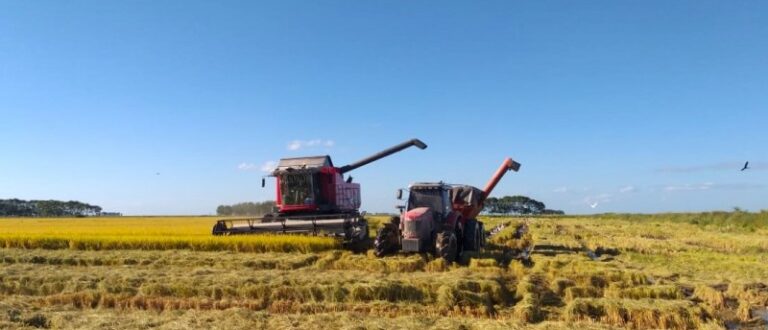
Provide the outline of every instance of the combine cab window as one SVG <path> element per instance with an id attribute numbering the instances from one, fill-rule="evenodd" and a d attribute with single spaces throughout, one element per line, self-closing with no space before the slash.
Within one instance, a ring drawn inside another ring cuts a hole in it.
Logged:
<path id="1" fill-rule="evenodd" d="M 285 205 L 300 205 L 315 204 L 314 195 L 314 188 L 312 175 L 308 173 L 300 173 L 296 174 L 286 174 L 282 176 L 281 183 L 282 203 Z"/>
<path id="2" fill-rule="evenodd" d="M 408 204 L 408 210 L 421 207 L 428 207 L 437 212 L 442 212 L 444 209 L 443 198 L 440 189 L 420 189 L 416 190 L 411 190 L 410 192 Z"/>

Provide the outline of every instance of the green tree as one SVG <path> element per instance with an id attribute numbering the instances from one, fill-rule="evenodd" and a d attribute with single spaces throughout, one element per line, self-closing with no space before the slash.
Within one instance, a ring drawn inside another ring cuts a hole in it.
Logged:
<path id="1" fill-rule="evenodd" d="M 538 214 L 563 214 L 562 210 L 557 213 L 546 213 L 546 211 L 556 211 L 554 210 L 547 210 L 544 203 L 526 196 L 517 195 L 515 196 L 504 196 L 500 198 L 490 197 L 484 202 L 484 211 L 493 214 L 517 214 L 521 215 Z"/>
<path id="2" fill-rule="evenodd" d="M 224 216 L 260 216 L 269 213 L 273 212 L 274 207 L 276 205 L 274 201 L 267 201 L 263 202 L 249 202 L 239 203 L 231 205 L 219 205 L 217 208 L 217 214 Z"/>

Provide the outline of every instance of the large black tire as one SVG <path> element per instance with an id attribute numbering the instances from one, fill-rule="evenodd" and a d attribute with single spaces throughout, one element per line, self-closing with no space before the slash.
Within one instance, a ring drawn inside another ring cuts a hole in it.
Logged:
<path id="1" fill-rule="evenodd" d="M 399 238 L 398 227 L 394 226 L 391 222 L 390 224 L 386 224 L 381 228 L 379 230 L 374 241 L 374 254 L 378 257 L 382 257 L 389 254 L 394 254 L 400 249 L 399 244 Z"/>
<path id="2" fill-rule="evenodd" d="M 213 226 L 212 233 L 212 234 L 217 236 L 219 235 L 223 235 L 225 234 L 227 229 L 225 224 L 222 222 L 218 222 Z"/>
<path id="3" fill-rule="evenodd" d="M 263 216 L 261 220 L 262 223 L 269 223 L 273 222 L 275 218 L 274 214 L 268 213 Z"/>
<path id="4" fill-rule="evenodd" d="M 443 258 L 446 262 L 451 263 L 455 261 L 458 255 L 458 244 L 456 236 L 453 231 L 443 231 L 438 233 L 436 239 L 436 252 L 437 256 Z"/>
<path id="5" fill-rule="evenodd" d="M 356 225 L 351 228 L 350 236 L 346 248 L 356 253 L 361 253 L 367 251 L 370 246 L 369 227 L 367 221 L 364 219 L 360 219 Z"/>
<path id="6" fill-rule="evenodd" d="M 478 221 L 478 231 L 480 243 L 479 246 L 481 249 L 485 248 L 486 244 L 487 235 L 484 227 L 484 223 L 480 221 Z"/>
<path id="7" fill-rule="evenodd" d="M 464 229 L 463 251 L 471 251 L 480 252 L 480 251 L 484 245 L 484 238 L 485 236 L 484 231 L 483 224 L 475 219 L 472 219 L 466 222 Z"/>
<path id="8" fill-rule="evenodd" d="M 398 216 L 391 216 L 390 219 L 390 224 L 392 224 L 395 228 L 399 228 L 400 221 L 400 217 Z"/>

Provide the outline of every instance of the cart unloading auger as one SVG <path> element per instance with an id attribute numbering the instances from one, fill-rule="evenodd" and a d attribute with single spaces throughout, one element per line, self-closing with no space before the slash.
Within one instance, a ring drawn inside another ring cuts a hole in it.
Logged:
<path id="1" fill-rule="evenodd" d="M 355 250 L 362 250 L 367 248 L 369 241 L 369 231 L 367 222 L 359 211 L 360 205 L 360 184 L 351 182 L 351 176 L 344 180 L 344 174 L 358 168 L 413 146 L 422 149 L 428 148 L 426 144 L 417 139 L 411 139 L 353 163 L 340 167 L 335 167 L 328 155 L 311 157 L 285 158 L 280 160 L 277 167 L 270 175 L 276 178 L 276 212 L 260 217 L 218 219 L 212 230 L 213 235 L 256 234 L 271 233 L 295 233 L 315 235 L 328 235 L 342 238 L 345 247 Z M 262 179 L 262 187 L 266 183 Z"/>

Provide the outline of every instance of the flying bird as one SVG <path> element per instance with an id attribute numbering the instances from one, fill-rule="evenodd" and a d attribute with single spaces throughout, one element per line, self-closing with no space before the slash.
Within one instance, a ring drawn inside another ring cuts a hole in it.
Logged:
<path id="1" fill-rule="evenodd" d="M 589 206 L 594 209 L 595 208 L 598 206 L 598 202 L 595 202 L 589 205 Z"/>
<path id="2" fill-rule="evenodd" d="M 749 169 L 748 164 L 749 166 L 749 161 L 747 161 L 744 165 L 742 169 L 740 170 L 743 171 L 747 169 Z"/>

